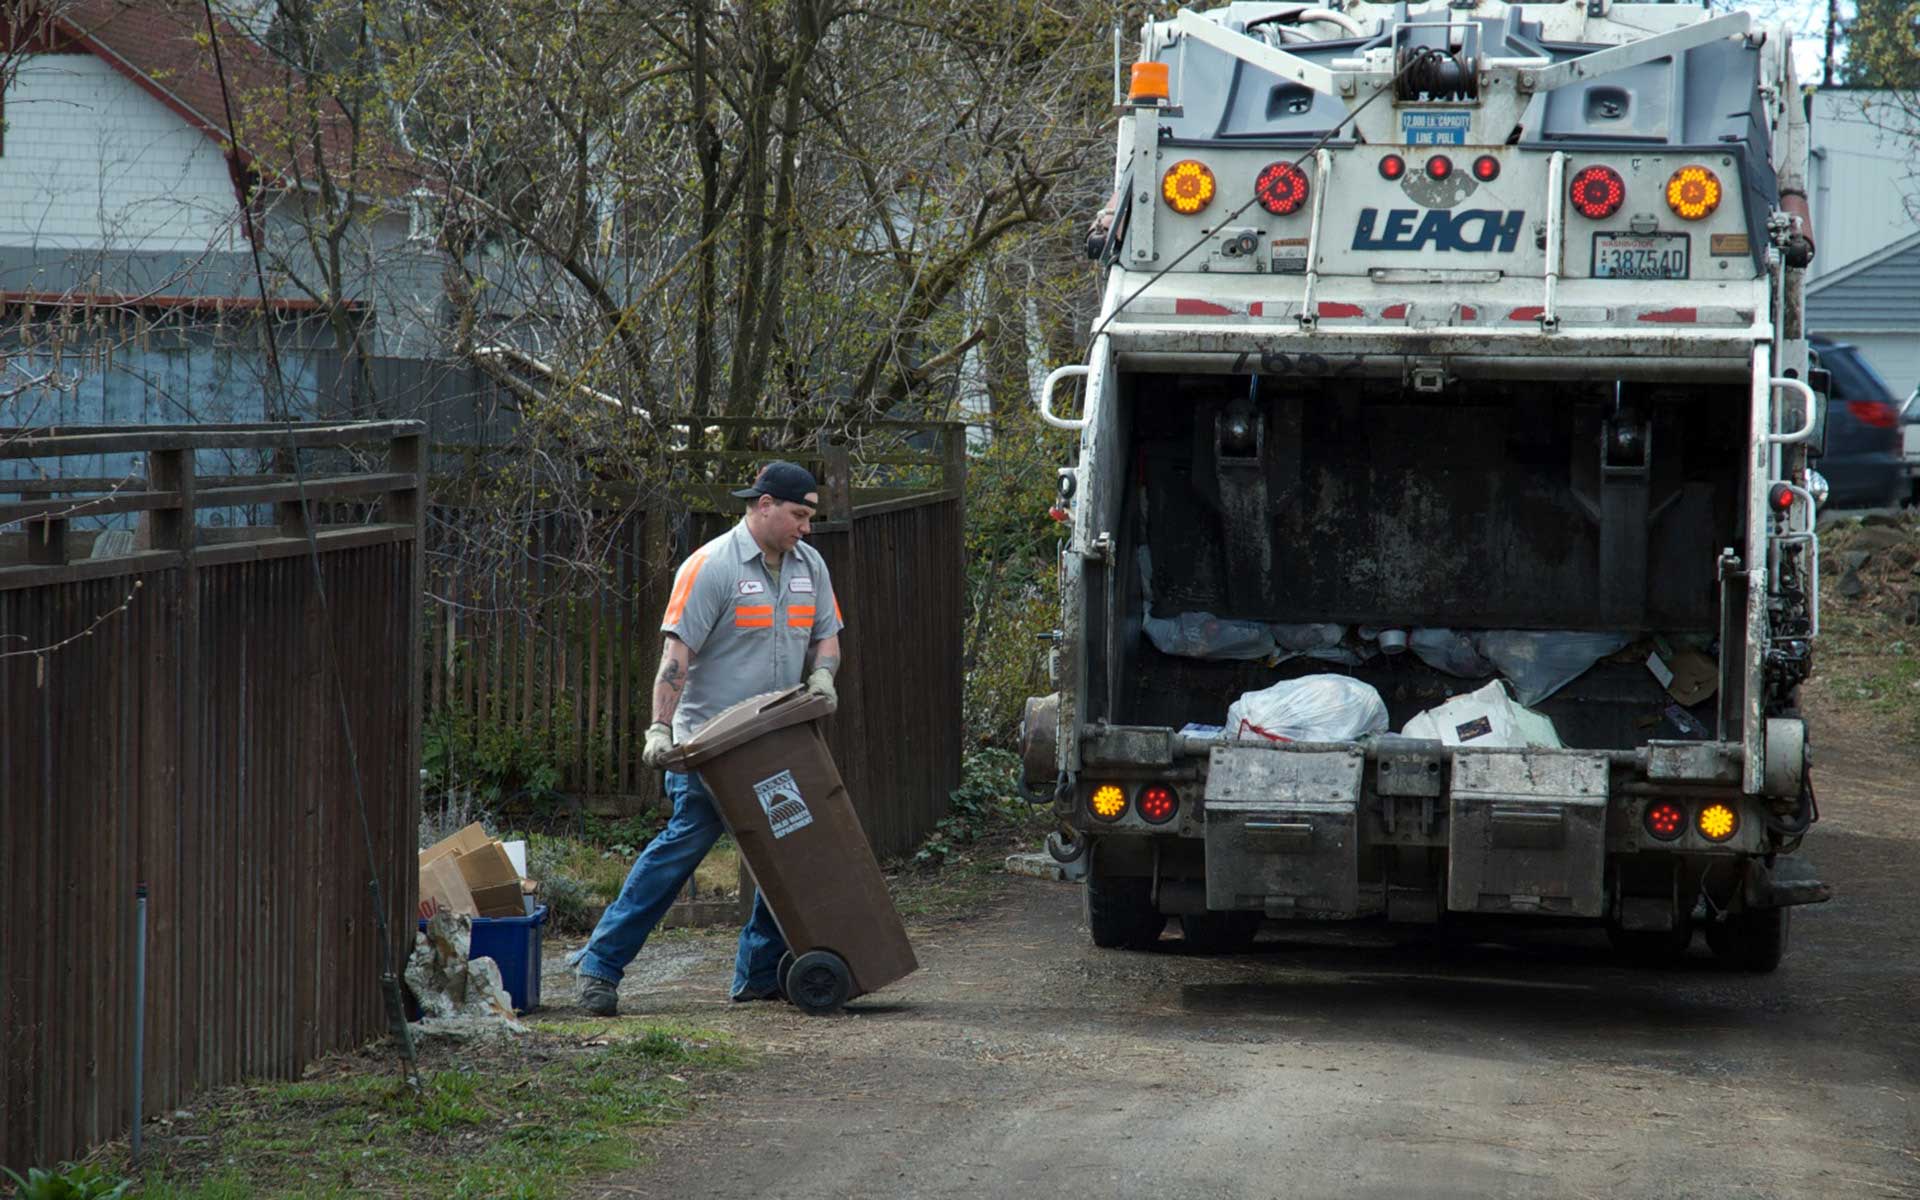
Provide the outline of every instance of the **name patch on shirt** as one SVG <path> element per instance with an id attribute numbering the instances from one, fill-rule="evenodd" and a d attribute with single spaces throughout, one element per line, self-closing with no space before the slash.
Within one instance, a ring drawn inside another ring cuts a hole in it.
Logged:
<path id="1" fill-rule="evenodd" d="M 764 582 L 752 579 L 743 579 L 737 583 L 737 595 L 744 596 L 765 593 L 766 589 Z"/>
<path id="2" fill-rule="evenodd" d="M 797 576 L 791 581 L 790 588 L 793 593 L 811 593 L 815 590 L 811 576 Z"/>

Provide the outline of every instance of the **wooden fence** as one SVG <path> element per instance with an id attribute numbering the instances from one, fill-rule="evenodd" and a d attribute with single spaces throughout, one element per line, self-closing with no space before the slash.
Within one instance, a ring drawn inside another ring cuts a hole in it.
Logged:
<path id="1" fill-rule="evenodd" d="M 145 476 L 120 479 L 90 498 L 56 497 L 18 481 L 0 482 L 0 493 L 43 497 L 0 504 L 0 531 L 24 521 L 25 533 L 0 534 L 0 1164 L 51 1164 L 126 1131 L 134 1118 L 134 1029 L 144 1021 L 143 1109 L 149 1114 L 175 1106 L 196 1089 L 249 1076 L 295 1077 L 318 1054 L 363 1043 L 386 1027 L 379 978 L 388 965 L 375 918 L 386 920 L 397 957 L 411 947 L 416 845 L 422 436 L 416 424 L 0 430 L 0 459 L 140 453 Z M 272 475 L 208 482 L 196 476 L 196 450 L 280 453 L 367 443 L 389 458 L 384 470 L 295 480 Z M 72 528 L 87 516 L 143 513 L 143 538 L 125 553 L 88 557 L 97 535 Z M 199 509 L 273 504 L 279 525 L 225 532 L 195 527 Z M 379 519 L 309 530 L 307 501 L 348 499 L 377 505 Z M 148 894 L 145 1009 L 135 1011 L 137 887 Z"/>
<path id="2" fill-rule="evenodd" d="M 809 466 L 823 482 L 822 512 L 809 539 L 828 562 L 846 621 L 840 710 L 828 725 L 829 740 L 877 852 L 886 857 L 913 850 L 946 811 L 947 795 L 959 781 L 962 679 L 964 430 L 959 424 L 886 422 L 868 432 L 886 448 L 865 454 L 842 443 L 779 453 L 693 446 L 674 457 L 679 477 L 644 501 L 632 490 L 595 485 L 601 503 L 613 503 L 589 522 L 545 518 L 529 523 L 523 552 L 503 569 L 459 551 L 471 513 L 453 506 L 434 506 L 429 533 L 429 720 L 468 719 L 494 736 L 532 738 L 560 764 L 560 790 L 612 812 L 642 812 L 660 803 L 659 775 L 638 761 L 660 649 L 658 628 L 673 570 L 686 554 L 736 521 L 742 505 L 726 495 L 767 458 L 784 456 Z M 698 443 L 699 433 L 763 427 L 765 423 L 694 417 L 682 442 Z M 583 586 L 581 564 L 598 574 Z"/>

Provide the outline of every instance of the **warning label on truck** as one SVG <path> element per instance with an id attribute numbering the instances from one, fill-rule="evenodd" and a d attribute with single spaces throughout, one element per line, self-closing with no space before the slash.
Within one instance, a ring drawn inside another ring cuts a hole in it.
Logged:
<path id="1" fill-rule="evenodd" d="M 1465 145 L 1471 126 L 1472 110 L 1440 110 L 1404 111 L 1400 115 L 1406 145 Z"/>
<path id="2" fill-rule="evenodd" d="M 813 819 L 791 771 L 783 771 L 778 774 L 755 783 L 754 787 L 760 803 L 767 816 L 773 837 L 779 839 L 810 824 Z"/>

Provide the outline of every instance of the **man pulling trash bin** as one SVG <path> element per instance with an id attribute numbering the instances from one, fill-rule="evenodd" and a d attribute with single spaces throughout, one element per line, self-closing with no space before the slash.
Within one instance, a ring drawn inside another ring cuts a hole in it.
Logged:
<path id="1" fill-rule="evenodd" d="M 794 463 L 767 463 L 749 487 L 731 493 L 748 502 L 743 521 L 690 555 L 677 572 L 662 622 L 665 644 L 654 688 L 653 715 L 641 757 L 655 768 L 715 714 L 748 697 L 795 687 L 804 679 L 809 690 L 834 703 L 842 624 L 825 561 L 803 538 L 818 505 L 818 485 L 811 473 Z M 577 960 L 582 1006 L 595 1015 L 614 1015 L 621 976 L 723 830 L 710 793 L 697 774 L 668 771 L 664 779 L 674 809 L 666 828 L 645 847 Z M 752 916 L 740 934 L 731 994 L 735 1002 L 779 997 L 777 968 L 787 947 L 762 894 L 757 889 Z"/>

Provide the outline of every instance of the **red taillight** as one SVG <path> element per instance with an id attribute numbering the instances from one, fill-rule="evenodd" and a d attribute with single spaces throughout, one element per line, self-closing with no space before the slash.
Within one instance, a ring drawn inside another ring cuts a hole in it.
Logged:
<path id="1" fill-rule="evenodd" d="M 1171 787 L 1160 784 L 1149 784 L 1142 789 L 1136 801 L 1136 810 L 1142 819 L 1148 823 L 1158 825 L 1170 821 L 1178 812 L 1178 796 Z"/>
<path id="2" fill-rule="evenodd" d="M 1864 425 L 1875 428 L 1894 428 L 1898 422 L 1897 413 L 1891 405 L 1878 401 L 1849 401 L 1846 406 L 1853 418 Z"/>
<path id="3" fill-rule="evenodd" d="M 1393 154 L 1388 154 L 1380 161 L 1379 172 L 1382 178 L 1392 181 L 1400 179 L 1405 173 L 1405 161 L 1400 156 Z"/>
<path id="4" fill-rule="evenodd" d="M 1291 162 L 1277 162 L 1269 165 L 1257 177 L 1255 188 L 1258 201 L 1265 210 L 1275 215 L 1288 215 L 1298 210 L 1308 198 L 1309 187 L 1306 174 Z"/>
<path id="5" fill-rule="evenodd" d="M 1442 155 L 1437 155 L 1428 159 L 1425 166 L 1426 174 L 1432 179 L 1440 181 L 1449 177 L 1454 169 L 1450 159 Z"/>
<path id="6" fill-rule="evenodd" d="M 1488 182 L 1497 178 L 1500 172 L 1500 162 L 1491 155 L 1483 155 L 1476 158 L 1472 166 L 1472 172 L 1476 179 L 1483 182 Z"/>
<path id="7" fill-rule="evenodd" d="M 1659 801 L 1648 806 L 1644 815 L 1644 824 L 1648 833 L 1658 840 L 1667 841 L 1676 839 L 1686 828 L 1687 820 L 1685 811 L 1677 804 L 1667 801 Z"/>
<path id="8" fill-rule="evenodd" d="M 1769 500 L 1771 507 L 1778 512 L 1785 513 L 1791 509 L 1795 499 L 1795 491 L 1789 486 L 1782 483 L 1775 483 L 1770 490 Z"/>
<path id="9" fill-rule="evenodd" d="M 1618 173 L 1609 167 L 1596 165 L 1584 168 L 1575 175 L 1570 188 L 1570 201 L 1580 214 L 1590 219 L 1600 219 L 1610 216 L 1621 208 L 1625 195 L 1624 181 Z"/>

